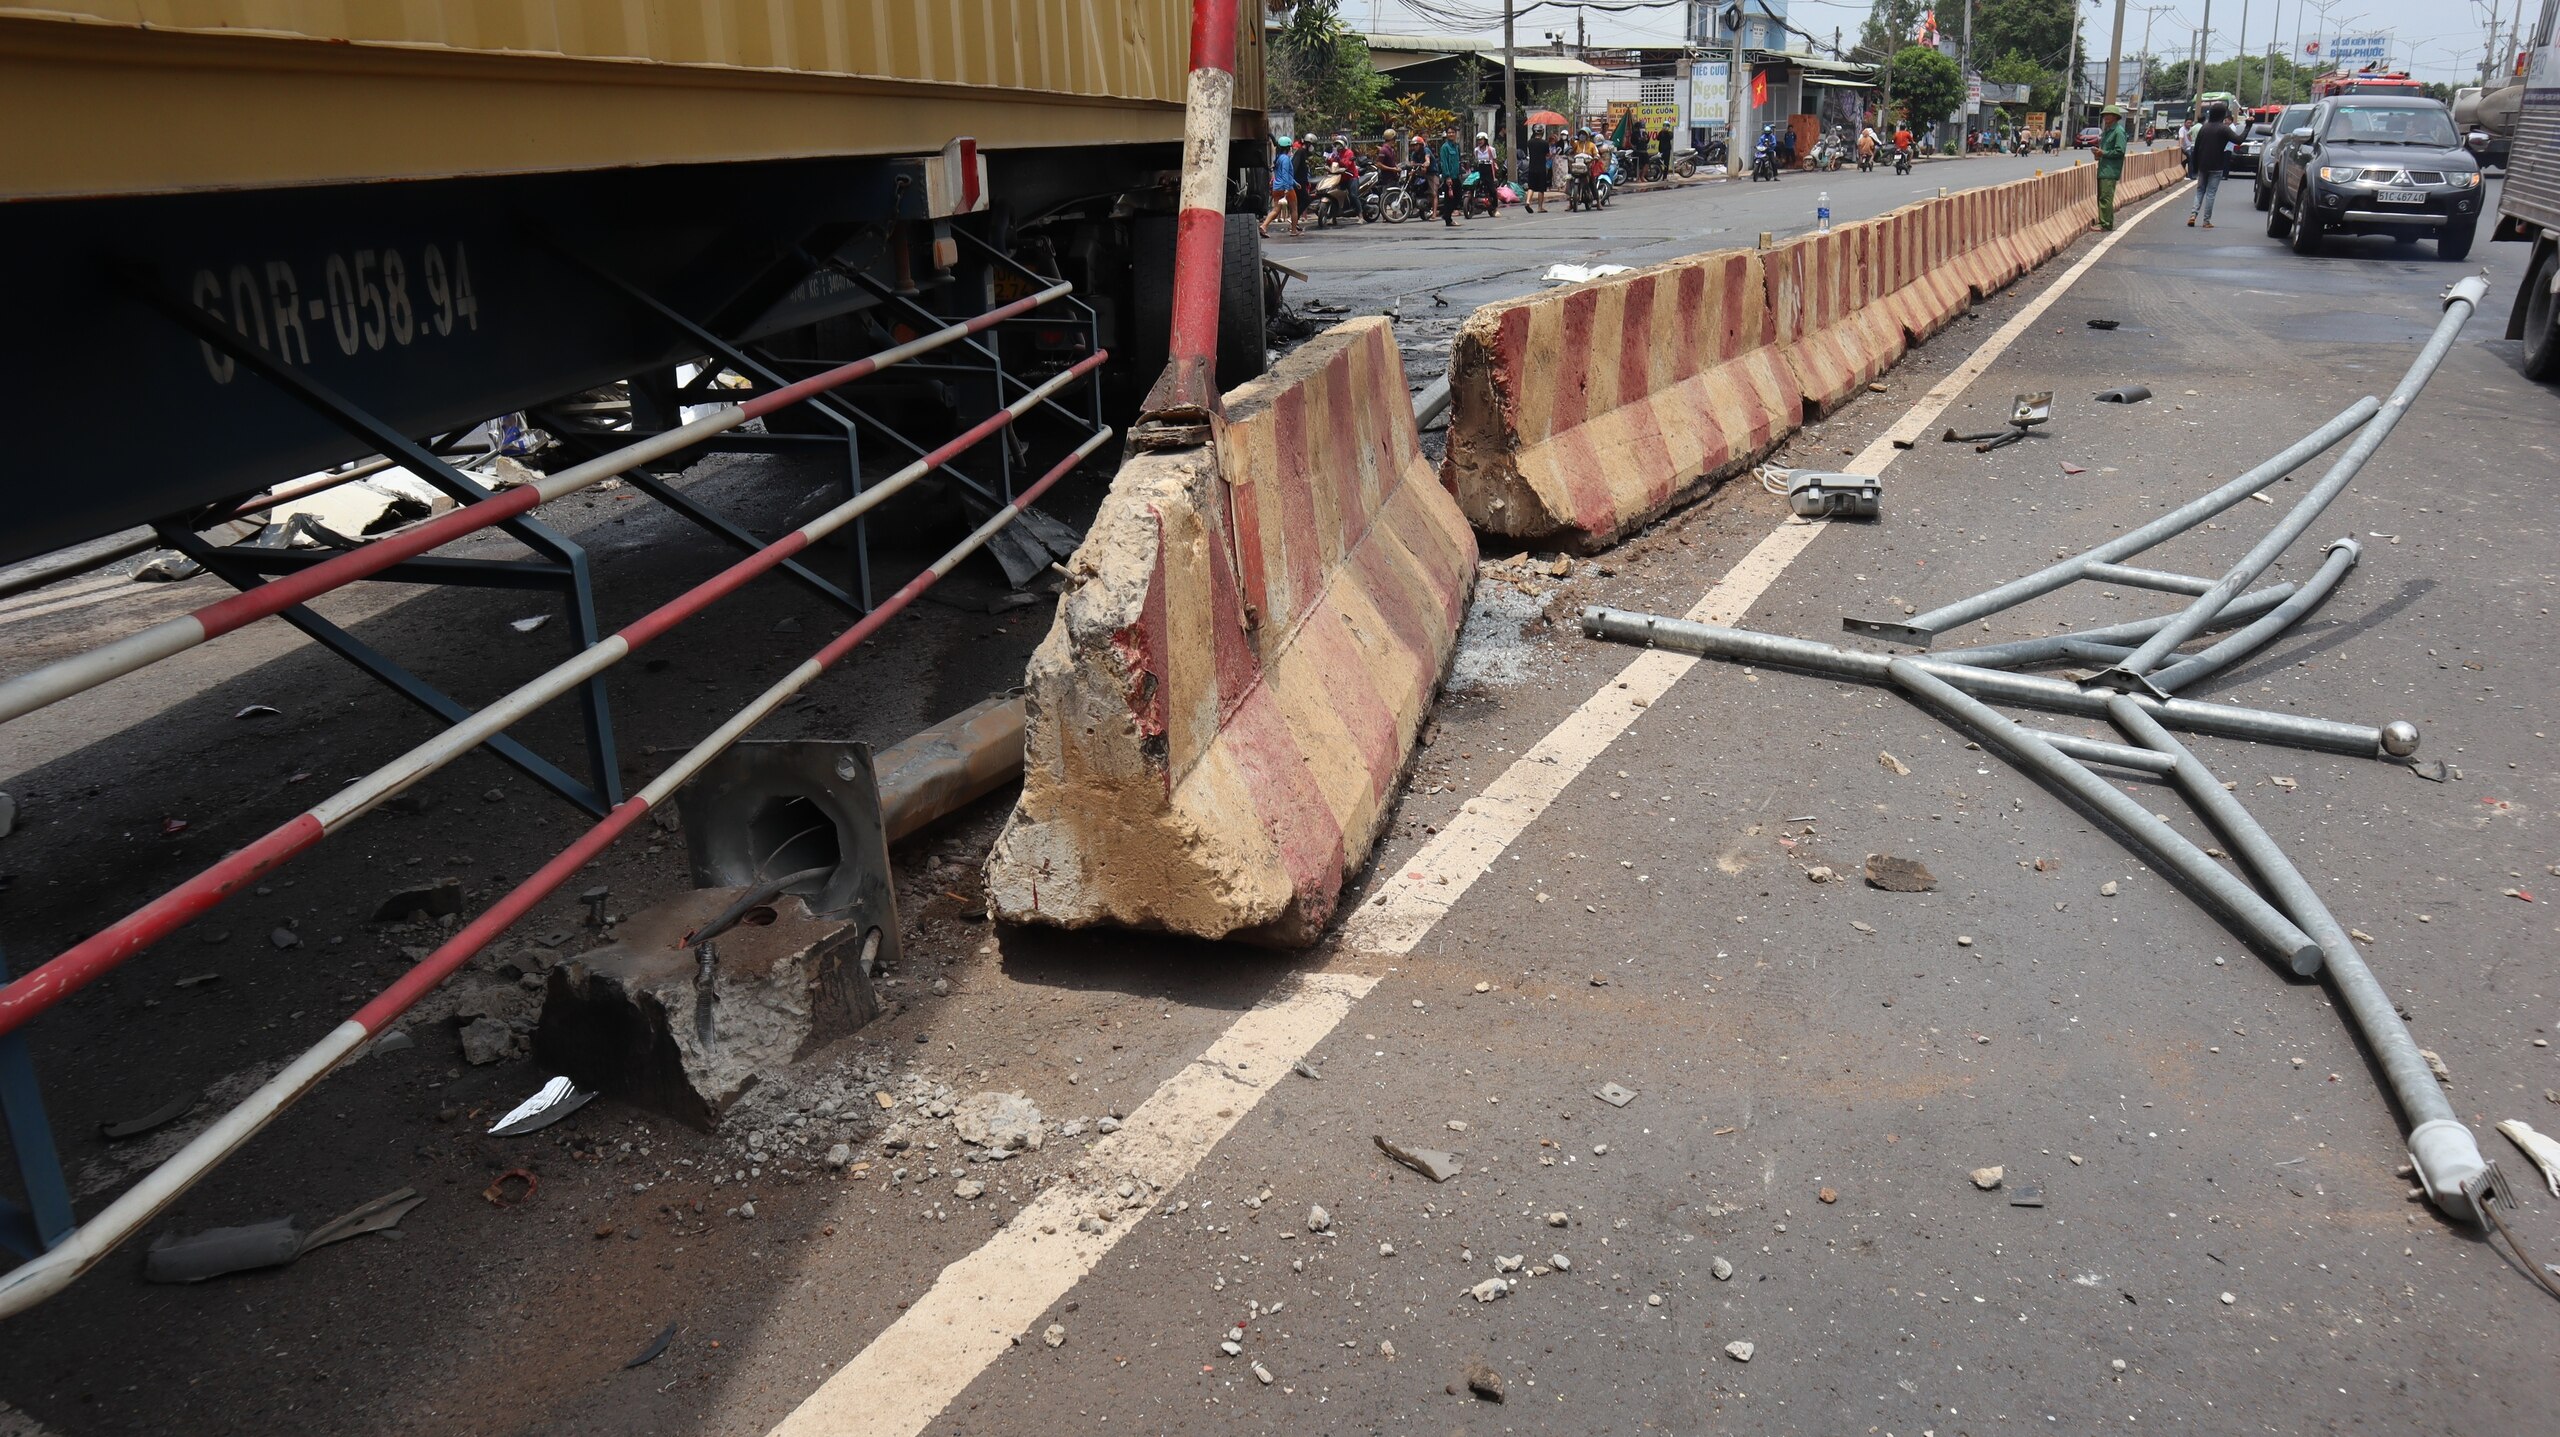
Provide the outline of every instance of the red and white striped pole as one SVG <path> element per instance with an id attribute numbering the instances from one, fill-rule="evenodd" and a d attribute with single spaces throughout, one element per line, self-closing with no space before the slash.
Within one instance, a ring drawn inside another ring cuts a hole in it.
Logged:
<path id="1" fill-rule="evenodd" d="M 1204 427 L 1221 409 L 1215 369 L 1222 281 L 1228 144 L 1232 121 L 1237 25 L 1237 0 L 1194 0 L 1175 254 L 1168 364 L 1144 401 L 1135 440 L 1149 447 L 1185 446 L 1207 441 L 1205 431 L 1194 437 L 1177 431 Z"/>
<path id="2" fill-rule="evenodd" d="M 540 506 L 701 442 L 744 423 L 972 335 L 1070 293 L 1071 286 L 1062 283 L 935 332 L 747 400 L 550 475 L 533 484 L 501 493 L 91 650 L 0 682 L 0 724 L 154 663 L 465 536 L 531 512 Z"/>
<path id="3" fill-rule="evenodd" d="M 141 1229 L 474 955 L 478 953 L 755 725 L 853 651 L 1107 441 L 1110 430 L 1095 433 L 954 548 L 674 762 L 668 769 L 437 949 L 49 1251 L 0 1275 L 0 1319 L 16 1315 L 55 1295 Z"/>
<path id="4" fill-rule="evenodd" d="M 731 592 L 837 531 L 1108 361 L 1108 352 L 1097 350 L 900 470 L 693 587 L 381 767 L 347 784 L 317 805 L 222 858 L 213 866 L 0 988 L 0 1036 L 4 1036 L 361 816 L 606 669 Z M 1095 439 L 1077 452 L 1078 459 L 1100 443 Z"/>

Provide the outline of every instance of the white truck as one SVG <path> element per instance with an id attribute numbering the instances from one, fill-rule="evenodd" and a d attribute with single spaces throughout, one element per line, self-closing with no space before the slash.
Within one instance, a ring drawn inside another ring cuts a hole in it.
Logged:
<path id="1" fill-rule="evenodd" d="M 2527 276 L 2509 318 L 2506 337 L 2523 341 L 2525 375 L 2540 382 L 2560 379 L 2560 35 L 2555 35 L 2555 22 L 2560 20 L 2560 0 L 2543 0 L 2533 32 L 2506 176 L 2501 188 L 2492 240 L 2530 243 Z"/>

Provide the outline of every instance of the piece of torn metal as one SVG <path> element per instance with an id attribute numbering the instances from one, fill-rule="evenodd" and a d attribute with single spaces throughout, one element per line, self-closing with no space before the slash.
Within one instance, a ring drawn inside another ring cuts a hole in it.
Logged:
<path id="1" fill-rule="evenodd" d="M 102 1139 L 115 1141 L 142 1135 L 182 1118 L 201 1101 L 201 1092 L 190 1090 L 167 1103 L 141 1116 L 119 1122 L 100 1123 L 99 1134 Z"/>
<path id="2" fill-rule="evenodd" d="M 535 1094 L 513 1108 L 488 1130 L 490 1136 L 512 1137 L 534 1132 L 553 1124 L 589 1103 L 597 1094 L 593 1091 L 580 1089 L 568 1076 L 558 1076 L 551 1079 Z"/>
<path id="3" fill-rule="evenodd" d="M 652 1362 L 666 1351 L 679 1331 L 679 1323 L 671 1321 L 637 1354 L 623 1364 L 623 1370 L 631 1370 Z"/>
<path id="4" fill-rule="evenodd" d="M 1605 264 L 1583 265 L 1567 263 L 1557 263 L 1550 266 L 1541 277 L 1544 283 L 1578 284 L 1614 275 L 1634 272 L 1632 267 L 1618 264 Z"/>
<path id="5" fill-rule="evenodd" d="M 414 1188 L 403 1187 L 364 1203 L 311 1232 L 303 1241 L 301 1252 L 306 1254 L 321 1247 L 361 1235 L 394 1230 L 407 1214 L 426 1200 Z"/>
<path id="6" fill-rule="evenodd" d="M 2092 396 L 2097 403 L 2132 404 L 2144 401 L 2152 397 L 2152 391 L 2146 386 L 2137 384 L 2116 387 L 2098 392 Z"/>
<path id="7" fill-rule="evenodd" d="M 2494 1126 L 2530 1158 L 2540 1170 L 2552 1195 L 2560 1198 L 2560 1143 L 2520 1119 L 2499 1120 Z"/>
<path id="8" fill-rule="evenodd" d="M 189 1235 L 165 1234 L 153 1241 L 145 1256 L 143 1275 L 148 1282 L 174 1284 L 199 1282 L 238 1272 L 283 1266 L 301 1256 L 306 1236 L 297 1218 L 289 1216 L 249 1225 L 216 1228 Z"/>
<path id="9" fill-rule="evenodd" d="M 1623 1108 L 1639 1096 L 1638 1092 L 1611 1081 L 1592 1091 L 1593 1096 L 1614 1107 Z"/>

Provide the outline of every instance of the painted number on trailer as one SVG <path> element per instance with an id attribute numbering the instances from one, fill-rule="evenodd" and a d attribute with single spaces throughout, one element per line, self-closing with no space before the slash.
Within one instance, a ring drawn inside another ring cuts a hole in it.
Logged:
<path id="1" fill-rule="evenodd" d="M 199 309 L 286 365 L 308 365 L 312 360 L 314 339 L 348 357 L 479 329 L 479 311 L 465 246 L 457 241 L 449 251 L 432 243 L 417 250 L 415 260 L 398 248 L 362 249 L 327 254 L 314 276 L 281 259 L 196 272 L 189 297 Z M 217 347 L 201 345 L 207 369 L 216 383 L 229 383 L 236 371 L 234 359 Z"/>

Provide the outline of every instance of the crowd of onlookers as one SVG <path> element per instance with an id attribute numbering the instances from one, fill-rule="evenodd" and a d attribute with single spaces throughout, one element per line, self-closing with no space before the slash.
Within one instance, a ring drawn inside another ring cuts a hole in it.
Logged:
<path id="1" fill-rule="evenodd" d="M 1608 133 L 1559 125 L 1530 127 L 1519 146 L 1516 168 L 1499 155 L 1491 135 L 1478 131 L 1469 143 L 1453 125 L 1436 137 L 1388 130 L 1375 142 L 1359 143 L 1339 132 L 1329 140 L 1276 138 L 1271 166 L 1272 204 L 1262 229 L 1285 222 L 1293 235 L 1321 210 L 1327 218 L 1367 218 L 1366 193 L 1404 189 L 1414 216 L 1438 215 L 1450 227 L 1463 218 L 1497 216 L 1507 204 L 1540 213 L 1566 191 L 1576 171 L 1611 175 L 1614 183 L 1667 176 L 1674 161 L 1673 131 L 1668 125 L 1653 131 L 1640 123 Z"/>

